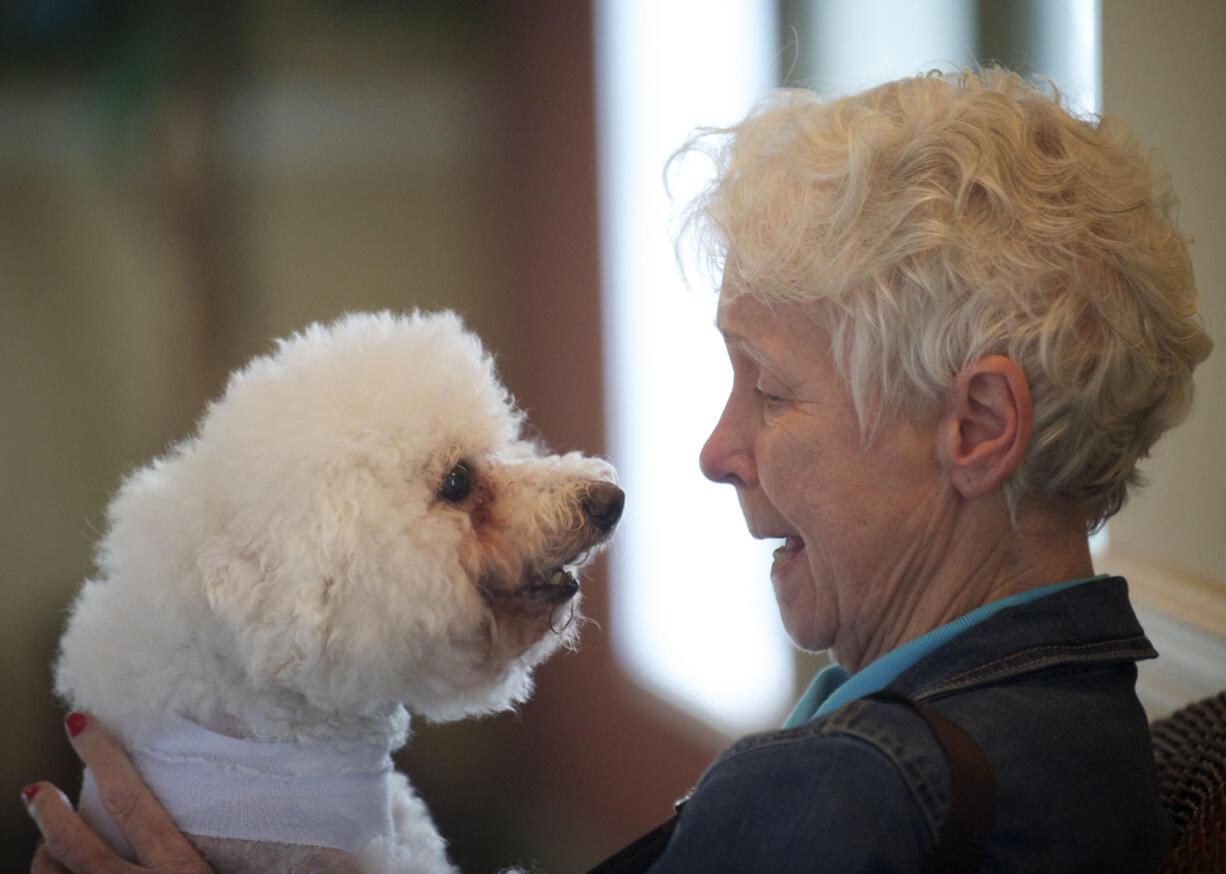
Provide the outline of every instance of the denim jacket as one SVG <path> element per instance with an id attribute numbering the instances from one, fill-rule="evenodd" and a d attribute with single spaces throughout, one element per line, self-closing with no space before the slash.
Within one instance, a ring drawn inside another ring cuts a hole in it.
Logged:
<path id="1" fill-rule="evenodd" d="M 983 872 L 1113 872 L 1153 872 L 1171 843 L 1171 826 L 1158 801 L 1148 721 L 1134 693 L 1137 660 L 1157 656 L 1129 605 L 1125 580 L 1117 577 L 1095 580 L 1001 612 L 957 636 L 904 671 L 890 686 L 958 722 L 979 744 L 994 771 L 998 799 Z M 682 810 L 677 828 L 652 874 L 740 872 L 920 872 L 931 854 L 950 801 L 950 779 L 944 756 L 926 724 L 905 705 L 861 699 L 797 727 L 747 736 L 721 755 L 707 770 Z"/>

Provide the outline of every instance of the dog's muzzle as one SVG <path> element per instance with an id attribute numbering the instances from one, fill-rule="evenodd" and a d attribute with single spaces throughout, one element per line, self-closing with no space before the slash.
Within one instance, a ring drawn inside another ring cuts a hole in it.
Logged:
<path id="1" fill-rule="evenodd" d="M 535 611 L 545 608 L 552 608 L 570 601 L 581 588 L 578 581 L 568 566 L 583 565 L 590 550 L 607 540 L 622 515 L 625 497 L 623 490 L 611 482 L 593 482 L 585 487 L 577 500 L 585 523 L 571 546 L 576 550 L 565 561 L 544 571 L 528 575 L 518 585 L 511 588 L 503 588 L 486 584 L 479 587 L 487 599 L 506 608 Z"/>

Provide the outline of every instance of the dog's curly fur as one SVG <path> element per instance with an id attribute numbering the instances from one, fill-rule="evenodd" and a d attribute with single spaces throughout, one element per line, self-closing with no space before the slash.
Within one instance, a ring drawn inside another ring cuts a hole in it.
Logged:
<path id="1" fill-rule="evenodd" d="M 552 456 L 521 434 L 523 417 L 497 379 L 492 360 L 453 313 L 398 315 L 352 314 L 329 326 L 313 325 L 233 375 L 222 398 L 208 407 L 195 436 L 128 477 L 108 509 L 108 528 L 97 552 L 97 576 L 87 581 L 75 603 L 56 666 L 56 690 L 72 708 L 90 711 L 129 744 L 136 744 L 168 712 L 225 734 L 267 741 L 406 740 L 409 710 L 436 721 L 508 709 L 531 694 L 533 667 L 576 636 L 578 600 L 570 573 L 606 540 L 621 509 L 621 494 L 608 463 L 574 453 Z M 399 825 L 420 831 L 433 865 L 447 867 L 438 837 L 405 783 L 405 799 L 419 821 Z M 401 861 L 414 855 L 401 836 Z"/>

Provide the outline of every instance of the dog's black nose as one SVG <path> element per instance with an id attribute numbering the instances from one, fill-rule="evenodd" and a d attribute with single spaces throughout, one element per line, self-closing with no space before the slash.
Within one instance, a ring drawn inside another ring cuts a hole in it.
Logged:
<path id="1" fill-rule="evenodd" d="M 606 533 L 612 530 L 620 518 L 624 505 L 624 491 L 612 483 L 600 482 L 588 487 L 580 501 L 583 512 L 592 525 Z"/>

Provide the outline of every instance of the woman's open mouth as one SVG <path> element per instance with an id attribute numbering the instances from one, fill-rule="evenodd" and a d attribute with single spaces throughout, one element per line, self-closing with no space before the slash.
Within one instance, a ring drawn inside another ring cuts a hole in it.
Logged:
<path id="1" fill-rule="evenodd" d="M 804 540 L 798 536 L 790 535 L 784 538 L 784 543 L 773 552 L 772 577 L 794 561 L 804 551 L 805 545 Z"/>

